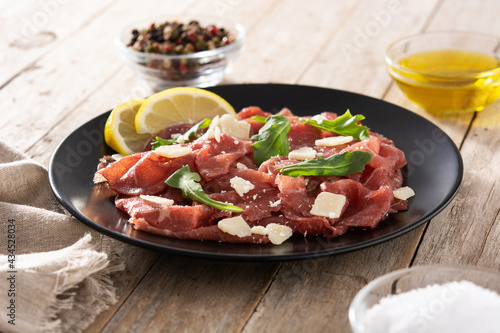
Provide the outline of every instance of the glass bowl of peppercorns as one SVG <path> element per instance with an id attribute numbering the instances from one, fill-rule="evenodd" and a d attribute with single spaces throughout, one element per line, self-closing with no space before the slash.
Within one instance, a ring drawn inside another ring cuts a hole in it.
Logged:
<path id="1" fill-rule="evenodd" d="M 243 26 L 225 19 L 212 17 L 186 18 L 180 16 L 175 18 L 162 18 L 142 20 L 128 26 L 121 31 L 115 40 L 120 56 L 124 61 L 140 78 L 145 80 L 156 90 L 162 90 L 177 86 L 208 87 L 220 83 L 231 69 L 243 45 L 245 37 L 245 30 Z"/>

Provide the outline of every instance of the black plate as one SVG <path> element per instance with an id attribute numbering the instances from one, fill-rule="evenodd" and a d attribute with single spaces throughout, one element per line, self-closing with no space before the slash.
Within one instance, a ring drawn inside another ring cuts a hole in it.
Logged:
<path id="1" fill-rule="evenodd" d="M 353 114 L 362 114 L 366 116 L 365 125 L 391 139 L 406 155 L 408 162 L 406 183 L 416 192 L 416 196 L 409 199 L 409 210 L 390 215 L 373 230 L 352 230 L 340 237 L 332 239 L 295 235 L 280 246 L 264 245 L 230 244 L 209 241 L 181 240 L 162 237 L 132 229 L 127 222 L 127 216 L 115 208 L 113 194 L 99 186 L 94 186 L 92 180 L 99 158 L 106 154 L 114 153 L 103 141 L 103 128 L 109 112 L 94 118 L 77 129 L 61 142 L 55 151 L 50 162 L 49 175 L 51 186 L 59 201 L 79 220 L 102 233 L 126 242 L 160 251 L 200 257 L 235 260 L 281 260 L 307 258 L 341 253 L 360 249 L 389 240 L 413 229 L 434 217 L 452 200 L 462 180 L 463 170 L 461 155 L 452 140 L 436 126 L 422 117 L 398 106 L 373 98 L 353 93 L 318 87 L 275 84 L 245 84 L 212 87 L 208 89 L 224 97 L 237 110 L 250 105 L 260 106 L 264 110 L 276 112 L 286 106 L 298 115 L 310 115 L 325 111 L 332 111 L 340 114 L 349 108 Z"/>

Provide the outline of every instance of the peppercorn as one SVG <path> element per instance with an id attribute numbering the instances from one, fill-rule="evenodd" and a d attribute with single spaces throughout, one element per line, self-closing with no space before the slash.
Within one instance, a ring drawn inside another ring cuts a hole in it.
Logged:
<path id="1" fill-rule="evenodd" d="M 175 21 L 167 21 L 160 24 L 155 23 L 151 23 L 149 27 L 141 30 L 135 29 L 131 30 L 131 37 L 127 46 L 137 51 L 149 53 L 168 54 L 186 54 L 213 49 L 232 43 L 236 39 L 225 28 L 216 26 L 212 24 L 206 27 L 202 27 L 197 20 L 191 20 L 186 24 Z"/>
<path id="2" fill-rule="evenodd" d="M 212 24 L 205 27 L 200 25 L 199 21 L 193 20 L 186 23 L 181 23 L 175 20 L 158 23 L 153 23 L 144 29 L 132 29 L 129 42 L 127 46 L 136 51 L 150 54 L 179 55 L 184 55 L 207 50 L 212 50 L 230 44 L 236 40 L 234 35 L 223 27 L 218 27 Z M 180 58 L 153 59 L 145 56 L 143 65 L 152 69 L 159 70 L 159 76 L 166 80 L 181 81 L 189 80 L 197 77 L 204 71 L 206 66 L 210 66 L 215 62 L 224 61 L 224 58 L 211 59 L 209 63 L 200 63 L 199 59 Z"/>

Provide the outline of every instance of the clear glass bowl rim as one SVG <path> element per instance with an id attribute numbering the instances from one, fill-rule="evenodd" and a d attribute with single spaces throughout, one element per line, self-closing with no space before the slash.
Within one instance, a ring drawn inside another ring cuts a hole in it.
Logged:
<path id="1" fill-rule="evenodd" d="M 445 80 L 446 79 L 455 80 L 457 75 L 449 74 L 438 74 L 414 70 L 402 66 L 390 55 L 393 48 L 402 43 L 419 38 L 447 36 L 463 36 L 474 39 L 475 38 L 489 38 L 497 41 L 497 48 L 496 55 L 500 60 L 500 38 L 496 36 L 483 33 L 462 31 L 437 31 L 433 32 L 428 32 L 404 36 L 394 41 L 386 48 L 385 57 L 386 64 L 390 67 L 391 70 L 396 70 L 400 72 L 411 74 L 423 74 L 428 76 Z M 487 71 L 480 71 L 466 75 L 460 75 L 461 79 L 486 77 L 497 74 L 500 74 L 500 66 Z M 478 52 L 482 53 L 479 49 Z M 488 53 L 484 52 L 486 54 L 490 54 Z"/>

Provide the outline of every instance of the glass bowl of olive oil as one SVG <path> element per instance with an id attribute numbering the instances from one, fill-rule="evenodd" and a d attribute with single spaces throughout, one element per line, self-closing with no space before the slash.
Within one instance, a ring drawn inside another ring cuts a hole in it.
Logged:
<path id="1" fill-rule="evenodd" d="M 400 88 L 411 101 L 432 113 L 442 115 L 450 115 L 467 112 L 480 111 L 500 97 L 500 38 L 482 34 L 463 32 L 434 32 L 405 37 L 396 41 L 389 46 L 386 52 L 386 61 L 389 73 Z"/>

